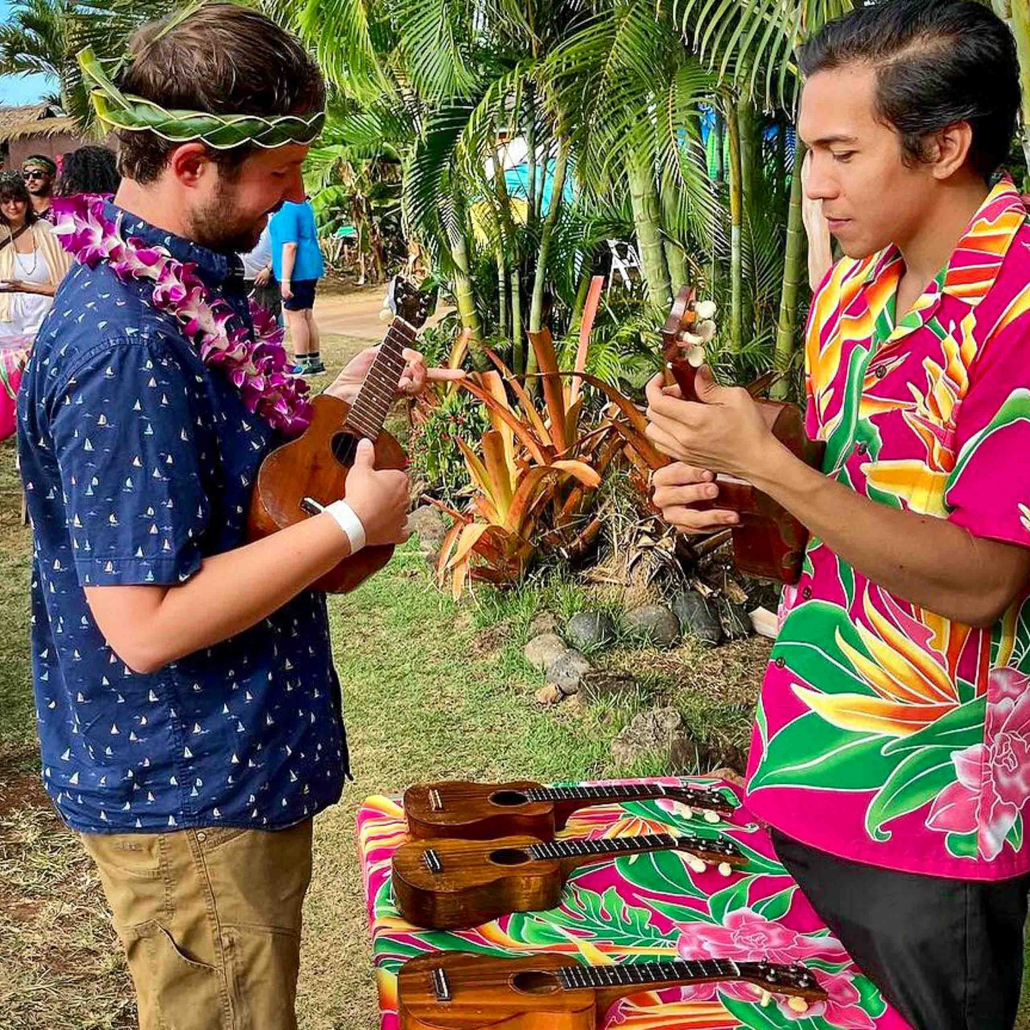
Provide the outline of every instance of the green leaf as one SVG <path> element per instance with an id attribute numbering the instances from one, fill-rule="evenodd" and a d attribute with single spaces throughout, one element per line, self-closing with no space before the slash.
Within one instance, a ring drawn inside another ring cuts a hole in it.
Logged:
<path id="1" fill-rule="evenodd" d="M 771 1003 L 764 1009 L 758 1003 L 743 1002 L 720 993 L 719 998 L 724 1007 L 738 1020 L 741 1026 L 754 1030 L 798 1030 L 800 1021 L 787 1019 L 775 1004 Z"/>
<path id="2" fill-rule="evenodd" d="M 1017 853 L 1021 850 L 1023 838 L 1023 822 L 1021 813 L 1017 813 L 1016 820 L 1006 836 L 1006 840 Z"/>
<path id="3" fill-rule="evenodd" d="M 891 832 L 880 829 L 884 823 L 920 808 L 936 796 L 957 778 L 950 749 L 941 747 L 927 747 L 909 753 L 893 772 L 876 795 L 866 812 L 866 830 L 874 840 L 883 842 L 891 839 Z"/>
<path id="4" fill-rule="evenodd" d="M 854 599 L 855 589 L 855 576 L 854 571 L 850 564 L 837 557 L 836 563 L 838 579 L 846 599 L 847 608 L 850 609 Z"/>
<path id="5" fill-rule="evenodd" d="M 880 1017 L 886 1010 L 887 1005 L 879 990 L 873 982 L 863 975 L 857 975 L 851 982 L 860 995 L 859 1007 L 875 1019 Z"/>
<path id="6" fill-rule="evenodd" d="M 862 396 L 862 385 L 871 351 L 856 345 L 849 356 L 846 384 L 843 388 L 844 400 L 838 422 L 827 441 L 827 447 L 824 459 L 824 469 L 832 470 L 843 464 L 846 452 L 854 441 L 860 403 Z"/>
<path id="7" fill-rule="evenodd" d="M 944 494 L 946 504 L 948 493 L 959 480 L 965 468 L 979 447 L 995 432 L 1017 421 L 1030 421 L 1030 390 L 1021 387 L 1012 391 L 990 422 L 982 429 L 968 440 L 962 448 L 955 465 L 948 479 Z"/>
<path id="8" fill-rule="evenodd" d="M 772 659 L 783 658 L 791 670 L 805 682 L 826 694 L 855 693 L 875 696 L 875 692 L 853 668 L 837 642 L 837 634 L 859 652 L 871 658 L 845 608 L 826 601 L 816 600 L 804 603 L 791 611 L 784 623 L 772 652 Z"/>
<path id="9" fill-rule="evenodd" d="M 751 875 L 742 877 L 737 882 L 711 895 L 709 903 L 709 909 L 716 922 L 723 924 L 727 913 L 747 906 L 750 886 L 755 877 Z"/>
<path id="10" fill-rule="evenodd" d="M 792 886 L 759 901 L 752 906 L 754 911 L 771 921 L 776 921 L 785 916 L 790 909 L 795 894 L 798 889 L 796 886 Z"/>
<path id="11" fill-rule="evenodd" d="M 694 885 L 688 869 L 679 854 L 673 851 L 658 851 L 637 856 L 635 861 L 631 863 L 626 856 L 617 859 L 616 863 L 620 876 L 630 884 L 656 894 L 702 898 L 707 898 L 707 894 Z"/>
<path id="12" fill-rule="evenodd" d="M 946 846 L 948 851 L 952 856 L 960 858 L 976 858 L 978 854 L 977 839 L 977 831 L 972 831 L 966 834 L 948 833 L 946 837 Z"/>
<path id="13" fill-rule="evenodd" d="M 894 769 L 896 759 L 884 758 L 881 751 L 884 738 L 877 734 L 863 734 L 840 729 L 829 724 L 814 712 L 809 712 L 783 727 L 772 739 L 750 783 L 750 790 L 773 786 L 825 787 L 848 790 L 876 790 L 884 783 Z"/>
<path id="14" fill-rule="evenodd" d="M 960 706 L 910 736 L 892 740 L 883 747 L 884 755 L 899 754 L 928 747 L 944 747 L 950 750 L 966 748 L 982 742 L 985 714 L 986 696 L 982 696 L 968 703 Z"/>

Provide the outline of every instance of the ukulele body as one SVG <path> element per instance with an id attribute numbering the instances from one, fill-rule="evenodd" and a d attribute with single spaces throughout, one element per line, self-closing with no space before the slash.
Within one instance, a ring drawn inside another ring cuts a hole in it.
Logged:
<path id="1" fill-rule="evenodd" d="M 523 792 L 542 787 L 538 782 L 520 780 L 493 784 L 483 784 L 467 781 L 445 781 L 413 785 L 405 791 L 403 805 L 410 836 L 417 839 L 440 838 L 458 838 L 468 840 L 488 840 L 511 835 L 528 835 L 541 840 L 553 839 L 555 832 L 563 827 L 568 816 L 559 820 L 555 801 L 529 801 Z M 445 801 L 441 808 L 434 807 L 431 794 L 434 790 Z"/>
<path id="2" fill-rule="evenodd" d="M 559 860 L 534 860 L 524 849 L 540 843 L 539 839 L 526 835 L 513 835 L 489 841 L 469 841 L 453 839 L 407 842 L 395 852 L 392 864 L 392 882 L 395 902 L 402 917 L 411 924 L 432 929 L 456 929 L 474 927 L 513 912 L 546 910 L 558 906 L 564 878 Z M 432 863 L 426 859 L 427 850 L 436 856 Z"/>
<path id="3" fill-rule="evenodd" d="M 358 437 L 343 429 L 350 405 L 335 397 L 323 393 L 314 399 L 312 422 L 301 436 L 277 448 L 267 456 L 260 467 L 252 495 L 248 523 L 248 539 L 262 538 L 310 517 L 300 504 L 306 496 L 324 505 L 346 497 L 346 481 Z M 349 592 L 387 564 L 394 550 L 393 545 L 367 546 L 356 555 L 345 559 L 312 585 L 312 589 L 335 593 Z M 376 469 L 406 469 L 407 459 L 399 443 L 388 433 L 380 432 L 374 443 Z"/>
<path id="4" fill-rule="evenodd" d="M 552 954 L 537 954 L 530 960 L 523 958 L 503 959 L 459 952 L 441 952 L 418 956 L 403 964 L 398 975 L 398 1013 L 401 1030 L 595 1030 L 597 1022 L 597 998 L 594 989 L 560 990 L 551 971 L 579 965 L 574 958 Z M 438 970 L 444 971 L 451 999 L 442 1004 L 434 987 L 433 973 Z"/>

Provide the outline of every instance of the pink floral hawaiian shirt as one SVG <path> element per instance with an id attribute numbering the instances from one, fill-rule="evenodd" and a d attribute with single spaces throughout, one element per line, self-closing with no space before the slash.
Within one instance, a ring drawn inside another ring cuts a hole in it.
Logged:
<path id="1" fill-rule="evenodd" d="M 1001 879 L 1030 871 L 1030 851 L 1022 814 L 1030 789 L 1030 591 L 1024 592 L 994 626 L 983 630 L 954 622 L 888 593 L 813 537 L 799 584 L 784 591 L 780 631 L 764 681 L 750 756 L 748 805 L 761 819 L 803 842 L 842 857 L 898 870 L 972 879 Z M 834 267 L 813 301 L 806 341 L 808 433 L 828 444 L 823 472 L 879 503 L 954 522 L 974 535 L 1030 547 L 1030 227 L 1023 204 L 1010 181 L 994 187 L 954 252 L 910 312 L 897 322 L 893 305 L 904 262 L 895 247 L 861 260 L 843 260 Z"/>

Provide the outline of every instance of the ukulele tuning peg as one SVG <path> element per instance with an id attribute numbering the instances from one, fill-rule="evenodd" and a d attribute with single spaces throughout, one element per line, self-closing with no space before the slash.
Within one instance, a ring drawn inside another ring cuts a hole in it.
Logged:
<path id="1" fill-rule="evenodd" d="M 707 864 L 704 860 L 694 856 L 689 856 L 687 860 L 687 864 L 692 871 L 696 873 L 703 873 L 707 868 Z"/>
<path id="2" fill-rule="evenodd" d="M 379 313 L 379 320 L 385 323 L 392 321 L 394 316 L 389 307 L 383 307 Z"/>
<path id="3" fill-rule="evenodd" d="M 720 821 L 719 814 L 711 810 L 706 810 L 703 817 L 706 822 L 712 823 L 716 823 Z"/>
<path id="4" fill-rule="evenodd" d="M 733 868 L 727 862 L 723 862 L 718 865 L 718 871 L 722 877 L 730 877 Z"/>
<path id="5" fill-rule="evenodd" d="M 759 988 L 760 992 L 760 998 L 759 1003 L 762 1008 L 768 1008 L 772 1000 L 772 997 L 769 992 Z"/>
<path id="6" fill-rule="evenodd" d="M 791 1010 L 800 1014 L 807 1012 L 809 1005 L 805 999 L 796 996 L 792 996 L 787 999 L 787 1005 Z"/>
<path id="7" fill-rule="evenodd" d="M 699 320 L 709 320 L 713 319 L 717 311 L 717 307 L 716 302 L 709 300 L 695 302 L 694 310 Z"/>

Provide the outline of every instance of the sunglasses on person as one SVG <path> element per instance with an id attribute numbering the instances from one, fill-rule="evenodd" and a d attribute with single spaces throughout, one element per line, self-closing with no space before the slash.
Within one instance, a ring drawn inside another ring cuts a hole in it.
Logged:
<path id="1" fill-rule="evenodd" d="M 23 179 L 27 181 L 35 179 L 42 179 L 46 178 L 48 173 L 42 170 L 27 170 L 23 172 Z"/>

